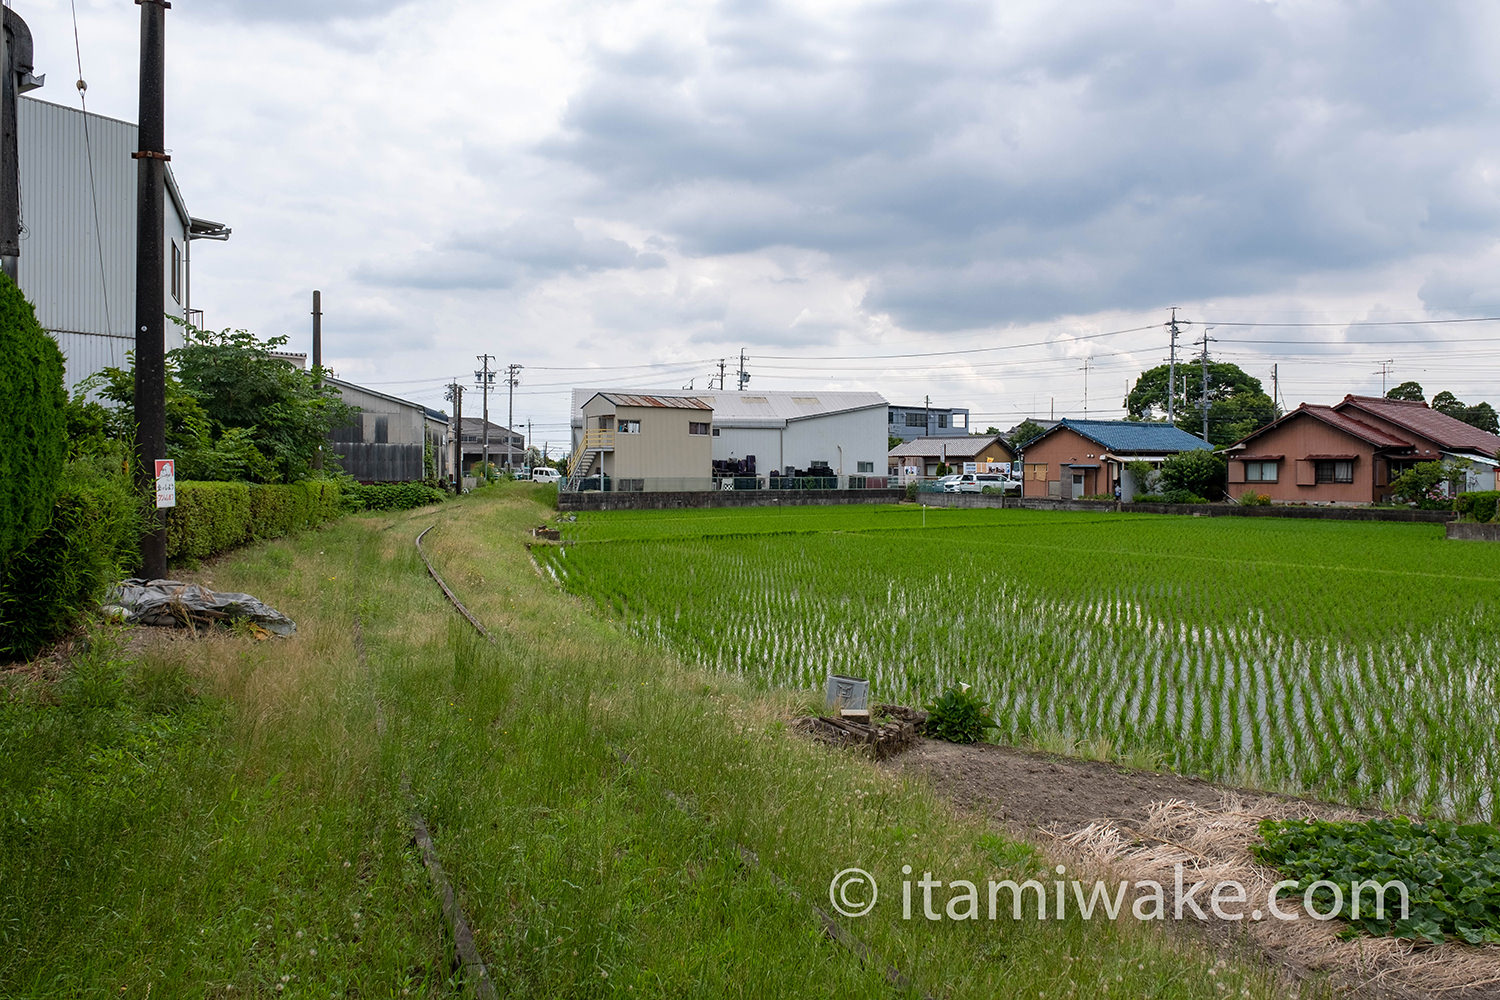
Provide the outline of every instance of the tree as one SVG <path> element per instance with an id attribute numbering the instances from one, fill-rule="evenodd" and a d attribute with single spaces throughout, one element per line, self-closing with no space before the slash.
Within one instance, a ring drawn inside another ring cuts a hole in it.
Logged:
<path id="1" fill-rule="evenodd" d="M 888 450 L 894 449 L 904 441 L 901 437 L 894 435 L 888 435 Z"/>
<path id="2" fill-rule="evenodd" d="M 1489 402 L 1482 402 L 1466 409 L 1461 418 L 1464 422 L 1493 434 L 1500 433 L 1500 416 Z"/>
<path id="3" fill-rule="evenodd" d="M 1456 418 L 1466 409 L 1465 404 L 1461 401 L 1450 391 L 1444 390 L 1433 397 L 1430 404 L 1431 408 Z"/>
<path id="4" fill-rule="evenodd" d="M 1425 398 L 1423 387 L 1415 381 L 1406 381 L 1389 390 L 1386 394 L 1386 399 L 1424 402 Z"/>
<path id="5" fill-rule="evenodd" d="M 7 277 L 0 276 L 0 566 L 47 526 L 52 519 L 67 450 L 65 431 L 66 395 L 63 388 L 63 358 L 55 341 L 41 328 L 30 305 L 16 285 Z"/>
<path id="6" fill-rule="evenodd" d="M 984 433 L 987 435 L 998 435 L 1002 433 L 996 426 L 988 426 Z"/>
<path id="7" fill-rule="evenodd" d="M 1224 460 L 1206 449 L 1181 452 L 1166 459 L 1160 470 L 1160 487 L 1164 492 L 1183 491 L 1213 500 L 1222 497 L 1227 480 L 1227 467 Z"/>
<path id="8" fill-rule="evenodd" d="M 1033 419 L 1027 418 L 1015 427 L 1009 435 L 1008 443 L 1015 448 L 1021 448 L 1044 433 L 1046 428 Z"/>
<path id="9" fill-rule="evenodd" d="M 1261 382 L 1232 363 L 1210 362 L 1208 366 L 1209 442 L 1219 446 L 1232 443 L 1276 419 L 1275 403 L 1263 391 Z M 1134 420 L 1163 420 L 1167 414 L 1169 365 L 1160 365 L 1142 373 L 1125 400 L 1127 415 Z M 1177 383 L 1172 394 L 1176 426 L 1193 434 L 1202 433 L 1202 366 L 1185 361 L 1177 367 Z"/>

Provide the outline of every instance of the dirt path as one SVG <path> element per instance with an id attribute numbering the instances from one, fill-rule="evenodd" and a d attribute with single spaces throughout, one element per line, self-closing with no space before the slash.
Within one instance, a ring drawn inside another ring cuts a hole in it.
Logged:
<path id="1" fill-rule="evenodd" d="M 1208 884 L 1233 879 L 1256 893 L 1265 891 L 1280 875 L 1257 865 L 1247 853 L 1261 818 L 1311 817 L 1345 819 L 1375 815 L 1333 805 L 1234 788 L 1169 773 L 1132 771 L 1117 765 L 986 744 L 963 746 L 923 739 L 911 750 L 881 764 L 894 772 L 921 775 L 954 804 L 1040 845 L 1048 855 L 1096 870 L 1101 876 L 1169 883 L 1175 865 Z M 1250 948 L 1285 971 L 1289 983 L 1327 977 L 1344 996 L 1388 998 L 1500 998 L 1500 947 L 1475 948 L 1452 943 L 1423 948 L 1389 939 L 1338 940 L 1339 922 L 1252 923 L 1200 922 L 1168 922 L 1207 935 L 1219 948 Z"/>

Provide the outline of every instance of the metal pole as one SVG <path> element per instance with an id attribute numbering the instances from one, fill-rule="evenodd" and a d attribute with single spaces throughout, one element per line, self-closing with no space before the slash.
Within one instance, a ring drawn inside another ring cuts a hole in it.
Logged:
<path id="1" fill-rule="evenodd" d="M 313 290 L 312 332 L 313 376 L 315 385 L 321 390 L 323 382 L 321 320 L 322 316 L 320 290 Z M 324 446 L 320 444 L 314 458 L 314 470 L 319 471 L 323 470 L 324 456 Z"/>
<path id="2" fill-rule="evenodd" d="M 131 155 L 139 162 L 137 175 L 135 345 L 135 414 L 137 422 L 136 481 L 143 490 L 151 493 L 155 477 L 155 460 L 166 458 L 164 399 L 165 363 L 163 225 L 165 170 L 169 157 L 164 150 L 164 73 L 166 0 L 138 0 L 141 10 L 140 47 L 138 151 Z M 142 575 L 149 580 L 166 576 L 166 531 L 164 510 L 154 509 L 141 538 Z"/>
<path id="3" fill-rule="evenodd" d="M 1177 340 L 1179 333 L 1174 307 L 1169 321 L 1170 337 L 1170 349 L 1167 409 L 1168 423 L 1175 423 L 1175 392 L 1176 388 L 1175 371 L 1175 352 Z"/>
<path id="4" fill-rule="evenodd" d="M 513 453 L 513 401 L 514 389 L 518 382 L 518 373 L 524 366 L 513 363 L 507 366 L 508 397 L 508 413 L 506 431 L 506 467 L 509 469 L 514 467 Z"/>

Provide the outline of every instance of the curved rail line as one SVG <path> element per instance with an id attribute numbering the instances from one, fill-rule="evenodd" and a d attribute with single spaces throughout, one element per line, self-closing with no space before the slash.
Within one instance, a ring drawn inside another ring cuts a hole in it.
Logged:
<path id="1" fill-rule="evenodd" d="M 893 965 L 883 959 L 872 947 L 843 926 L 827 911 L 805 899 L 799 891 L 770 868 L 762 865 L 757 852 L 735 841 L 733 847 L 744 862 L 751 867 L 764 871 L 774 885 L 793 899 L 808 906 L 822 925 L 825 936 L 845 947 L 865 966 L 878 969 L 892 986 L 903 993 L 916 991 L 912 980 Z M 421 539 L 437 525 L 433 523 L 416 537 L 416 547 L 429 573 L 454 608 L 482 635 L 493 644 L 494 638 L 452 591 L 437 572 L 421 547 Z M 670 789 L 664 789 L 664 796 L 676 809 L 707 824 L 708 819 L 695 804 Z M 612 746 L 612 751 L 625 766 L 638 771 L 639 767 L 626 753 Z M 492 985 L 486 976 L 481 984 L 491 989 L 489 996 L 494 996 Z M 920 994 L 923 1000 L 933 1000 L 932 996 L 924 992 Z M 479 973 L 483 975 L 482 962 Z M 451 895 L 451 887 L 445 891 Z"/>

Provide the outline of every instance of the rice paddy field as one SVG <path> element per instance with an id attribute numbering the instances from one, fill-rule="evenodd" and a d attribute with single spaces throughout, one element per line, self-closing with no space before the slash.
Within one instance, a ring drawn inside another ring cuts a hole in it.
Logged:
<path id="1" fill-rule="evenodd" d="M 1174 771 L 1344 801 L 1470 820 L 1500 820 L 1500 546 L 1446 541 L 1439 525 L 892 507 L 595 512 L 564 523 L 564 544 L 533 550 L 544 572 L 626 624 L 632 632 L 701 666 L 779 688 L 821 690 L 828 672 L 868 677 L 874 700 L 924 704 L 952 683 L 967 682 L 992 704 L 1002 743 L 1072 741 L 1155 757 Z"/>

